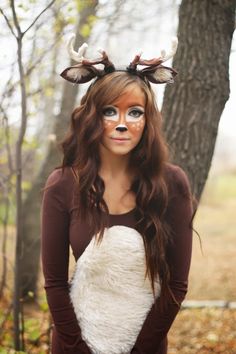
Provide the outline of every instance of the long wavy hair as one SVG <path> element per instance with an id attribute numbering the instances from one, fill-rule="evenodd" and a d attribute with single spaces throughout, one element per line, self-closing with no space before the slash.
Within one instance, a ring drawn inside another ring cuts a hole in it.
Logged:
<path id="1" fill-rule="evenodd" d="M 91 235 L 98 235 L 98 242 L 101 242 L 105 228 L 108 224 L 109 209 L 103 197 L 105 188 L 105 183 L 98 173 L 101 162 L 99 154 L 99 148 L 104 130 L 102 112 L 104 106 L 111 104 L 132 84 L 138 85 L 144 94 L 146 99 L 145 108 L 146 124 L 141 139 L 136 147 L 130 152 L 129 169 L 136 172 L 129 189 L 136 194 L 136 205 L 137 229 L 143 237 L 146 259 L 146 274 L 152 283 L 153 294 L 155 294 L 155 279 L 159 276 L 163 295 L 169 293 L 174 298 L 168 284 L 169 278 L 169 269 L 166 259 L 166 247 L 171 238 L 171 231 L 163 218 L 168 204 L 168 190 L 164 175 L 164 167 L 169 158 L 169 149 L 162 132 L 161 117 L 156 105 L 155 96 L 148 81 L 145 81 L 137 75 L 117 71 L 100 78 L 93 83 L 82 98 L 80 106 L 73 111 L 69 131 L 60 144 L 64 154 L 62 167 L 73 166 L 78 177 L 77 183 L 76 204 L 78 212 L 78 216 L 87 221 Z M 161 296 L 163 300 L 167 296 Z"/>

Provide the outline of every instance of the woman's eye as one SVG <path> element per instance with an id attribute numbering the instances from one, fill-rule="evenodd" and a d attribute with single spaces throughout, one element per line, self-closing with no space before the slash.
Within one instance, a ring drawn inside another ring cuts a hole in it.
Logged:
<path id="1" fill-rule="evenodd" d="M 135 118 L 137 118 L 141 117 L 144 113 L 144 112 L 138 109 L 134 109 L 130 111 L 129 114 L 130 115 Z"/>
<path id="2" fill-rule="evenodd" d="M 106 107 L 108 108 L 104 108 L 103 111 L 102 110 L 104 116 L 106 116 L 110 117 L 116 115 L 116 111 L 115 109 L 111 107 Z"/>

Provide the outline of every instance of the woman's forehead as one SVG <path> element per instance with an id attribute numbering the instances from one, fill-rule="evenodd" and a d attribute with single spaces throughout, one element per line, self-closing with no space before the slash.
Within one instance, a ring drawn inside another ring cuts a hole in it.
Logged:
<path id="1" fill-rule="evenodd" d="M 112 101 L 111 103 L 116 106 L 117 105 L 119 106 L 125 104 L 131 106 L 145 106 L 145 102 L 146 100 L 145 95 L 142 89 L 136 84 L 129 84 L 122 92 L 119 97 Z"/>

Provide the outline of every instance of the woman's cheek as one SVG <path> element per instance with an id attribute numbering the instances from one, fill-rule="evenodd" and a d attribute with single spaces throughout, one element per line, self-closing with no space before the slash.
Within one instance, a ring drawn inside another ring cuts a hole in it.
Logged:
<path id="1" fill-rule="evenodd" d="M 138 135 L 143 132 L 145 121 L 144 119 L 139 120 L 141 121 L 136 122 L 132 122 L 128 123 L 129 128 L 133 134 Z"/>
<path id="2" fill-rule="evenodd" d="M 117 122 L 106 120 L 104 120 L 104 126 L 106 131 L 109 131 L 114 129 L 114 128 L 117 124 Z"/>

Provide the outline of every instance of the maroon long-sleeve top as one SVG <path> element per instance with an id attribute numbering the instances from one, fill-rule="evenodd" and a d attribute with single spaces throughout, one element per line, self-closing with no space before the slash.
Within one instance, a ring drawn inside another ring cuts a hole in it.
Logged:
<path id="1" fill-rule="evenodd" d="M 42 261 L 47 299 L 54 324 L 52 344 L 52 354 L 87 354 L 91 352 L 81 335 L 81 331 L 69 296 L 68 272 L 69 264 L 69 247 L 71 246 L 75 260 L 79 258 L 91 240 L 88 231 L 88 227 L 84 221 L 78 219 L 73 203 L 73 196 L 75 188 L 75 177 L 71 168 L 66 166 L 63 174 L 61 168 L 55 170 L 49 175 L 45 187 L 52 186 L 44 191 L 41 210 L 41 237 Z M 190 221 L 194 210 L 190 199 L 190 185 L 187 175 L 179 166 L 168 163 L 165 168 L 165 172 L 169 193 L 169 201 L 165 217 L 173 232 L 173 242 L 169 244 L 167 251 L 167 259 L 170 269 L 170 287 L 176 299 L 180 304 L 184 300 L 187 290 L 192 248 L 192 230 Z M 159 297 L 156 301 L 156 307 L 153 305 L 144 322 L 131 353 L 136 354 L 167 354 L 167 334 L 179 310 L 179 306 L 174 302 L 172 298 L 168 299 L 168 305 L 163 313 L 160 308 L 160 300 Z M 127 213 L 116 215 L 109 215 L 109 227 L 116 225 L 122 225 L 135 228 L 135 208 Z"/>

